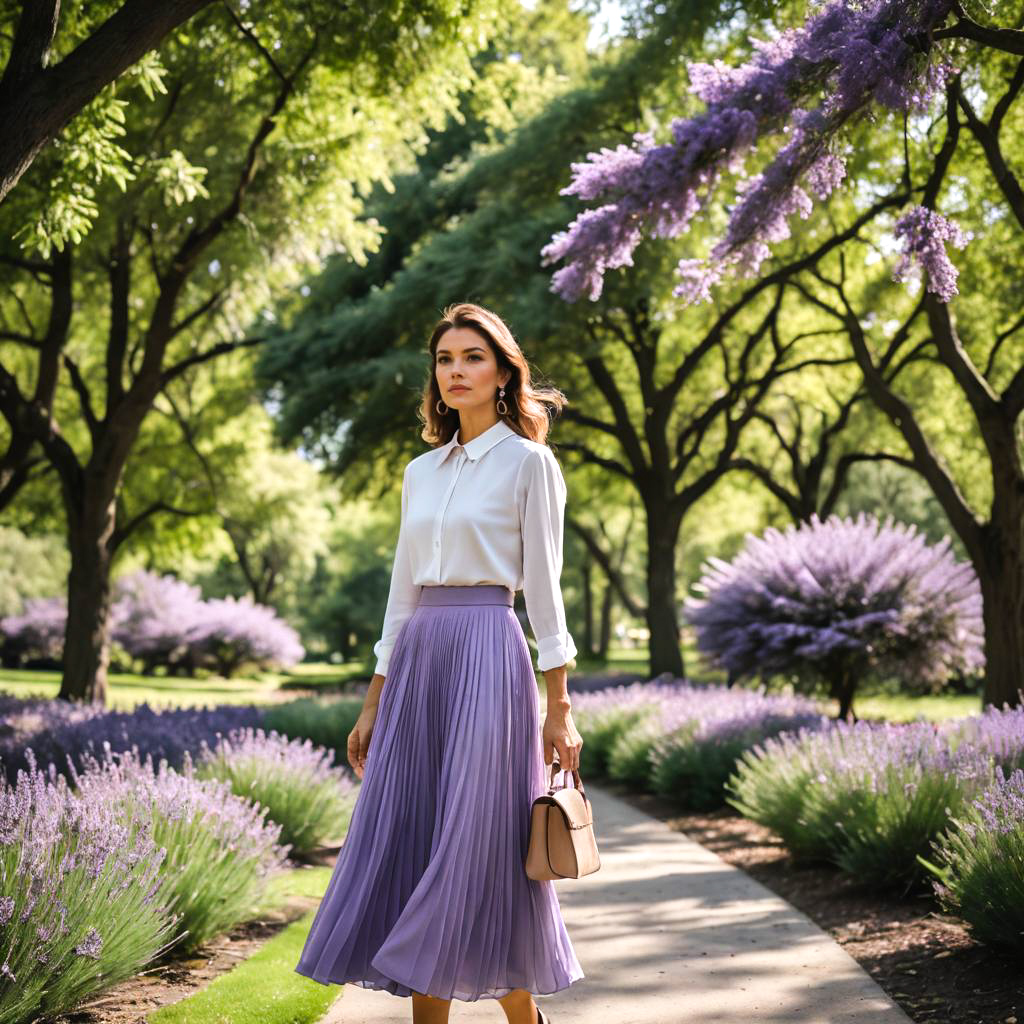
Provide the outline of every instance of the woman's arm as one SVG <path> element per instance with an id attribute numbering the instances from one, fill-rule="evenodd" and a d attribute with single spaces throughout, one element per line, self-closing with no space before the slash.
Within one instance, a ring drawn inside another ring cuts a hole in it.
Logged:
<path id="1" fill-rule="evenodd" d="M 401 627 L 415 610 L 422 587 L 414 584 L 407 522 L 409 499 L 409 464 L 407 464 L 403 474 L 400 528 L 392 570 L 388 599 L 380 638 L 373 649 L 377 659 L 374 678 L 381 676 L 381 686 L 387 673 L 390 655 Z M 379 696 L 380 686 L 375 690 Z"/>
<path id="2" fill-rule="evenodd" d="M 578 769 L 583 741 L 571 718 L 571 704 L 567 691 L 568 661 L 575 657 L 577 650 L 566 624 L 560 581 L 562 564 L 564 511 L 567 491 L 559 466 L 548 448 L 529 454 L 520 468 L 521 519 L 524 559 L 523 573 L 526 610 L 537 644 L 537 667 L 544 673 L 546 685 L 546 714 L 543 727 L 544 761 L 550 765 L 556 751 L 561 769 Z"/>

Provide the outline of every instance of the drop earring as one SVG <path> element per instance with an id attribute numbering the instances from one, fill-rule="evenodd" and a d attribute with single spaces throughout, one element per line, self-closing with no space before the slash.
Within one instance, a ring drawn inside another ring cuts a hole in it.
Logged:
<path id="1" fill-rule="evenodd" d="M 504 416 L 508 415 L 508 407 L 504 400 L 505 391 L 504 387 L 501 387 L 499 393 L 499 398 L 495 408 L 500 415 Z"/>

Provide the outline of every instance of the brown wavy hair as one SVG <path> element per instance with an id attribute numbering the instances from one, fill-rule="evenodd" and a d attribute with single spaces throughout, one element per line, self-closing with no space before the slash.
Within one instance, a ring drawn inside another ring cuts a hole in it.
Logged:
<path id="1" fill-rule="evenodd" d="M 472 329 L 490 345 L 499 366 L 511 372 L 503 400 L 509 409 L 506 415 L 497 414 L 506 424 L 523 437 L 545 444 L 551 420 L 569 400 L 558 388 L 533 386 L 529 365 L 510 329 L 497 314 L 479 305 L 464 302 L 449 305 L 442 310 L 441 318 L 432 331 L 428 347 L 430 358 L 429 375 L 424 387 L 420 415 L 425 424 L 421 433 L 423 439 L 437 447 L 447 443 L 457 432 L 460 422 L 458 412 L 446 406 L 443 414 L 436 410 L 441 397 L 436 378 L 436 351 L 440 338 L 449 329 L 455 327 Z M 494 400 L 499 400 L 496 390 Z"/>

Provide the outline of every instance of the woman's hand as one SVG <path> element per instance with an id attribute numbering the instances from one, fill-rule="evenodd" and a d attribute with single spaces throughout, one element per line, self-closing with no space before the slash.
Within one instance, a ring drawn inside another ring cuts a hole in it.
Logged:
<path id="1" fill-rule="evenodd" d="M 544 757 L 545 764 L 552 764 L 553 752 L 557 751 L 560 769 L 571 771 L 579 768 L 581 751 L 583 740 L 572 719 L 571 710 L 554 707 L 548 707 L 543 727 Z"/>
<path id="2" fill-rule="evenodd" d="M 347 749 L 348 760 L 358 778 L 363 778 L 368 748 L 378 710 L 376 705 L 366 705 L 362 710 L 353 729 L 348 736 Z"/>

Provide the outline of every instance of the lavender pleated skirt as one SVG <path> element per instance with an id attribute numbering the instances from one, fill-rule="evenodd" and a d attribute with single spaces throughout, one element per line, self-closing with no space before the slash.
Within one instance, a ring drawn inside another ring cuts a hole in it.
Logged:
<path id="1" fill-rule="evenodd" d="M 322 983 L 349 983 L 402 996 L 418 993 L 469 1001 L 503 996 L 515 989 L 550 995 L 584 976 L 565 928 L 553 882 L 530 880 L 524 869 L 532 801 L 547 789 L 536 682 L 524 633 L 513 608 L 514 593 L 503 585 L 423 586 L 417 608 L 401 627 L 390 657 L 361 784 L 345 840 L 295 971 Z"/>

